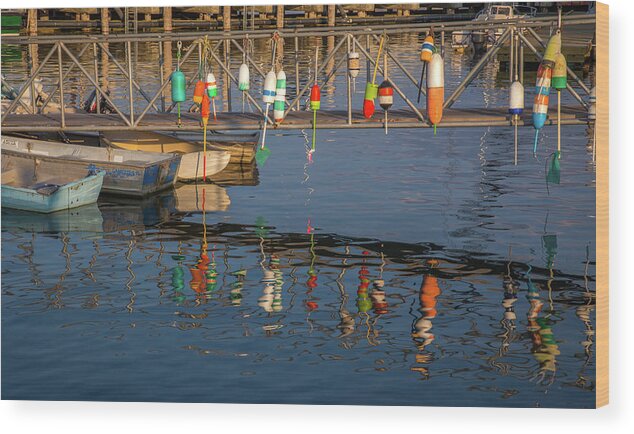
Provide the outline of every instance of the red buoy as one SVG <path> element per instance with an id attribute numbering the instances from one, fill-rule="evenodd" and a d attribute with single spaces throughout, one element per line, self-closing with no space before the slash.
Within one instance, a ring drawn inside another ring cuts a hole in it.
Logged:
<path id="1" fill-rule="evenodd" d="M 315 83 L 311 89 L 310 98 L 310 109 L 313 110 L 319 110 L 320 108 L 320 103 L 321 99 L 320 90 L 319 86 Z"/>

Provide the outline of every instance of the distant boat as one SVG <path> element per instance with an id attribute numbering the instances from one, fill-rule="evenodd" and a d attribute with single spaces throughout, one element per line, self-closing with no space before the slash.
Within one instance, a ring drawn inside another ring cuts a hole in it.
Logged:
<path id="1" fill-rule="evenodd" d="M 132 131 L 106 131 L 101 133 L 100 138 L 102 145 L 133 151 L 139 151 L 182 154 L 180 166 L 177 175 L 179 180 L 191 180 L 202 179 L 204 174 L 209 177 L 223 170 L 230 163 L 231 153 L 208 146 L 206 153 L 202 151 L 202 147 L 176 138 L 172 136 L 152 132 Z M 203 165 L 204 155 L 206 155 L 206 161 Z M 204 164 L 207 168 L 203 171 Z"/>
<path id="2" fill-rule="evenodd" d="M 488 4 L 485 8 L 480 11 L 472 21 L 476 22 L 501 22 L 513 20 L 526 17 L 534 17 L 536 13 L 536 8 L 531 6 L 494 4 Z M 499 27 L 486 30 L 470 31 L 456 31 L 452 32 L 452 39 L 451 46 L 456 50 L 461 51 L 473 44 L 476 51 L 492 46 L 502 34 L 505 28 Z"/>
<path id="3" fill-rule="evenodd" d="M 16 159 L 3 156 L 2 163 L 2 207 L 41 213 L 48 213 L 75 208 L 95 203 L 101 191 L 106 171 L 99 171 L 90 173 L 86 169 L 80 177 L 71 172 L 65 173 L 45 173 L 38 169 L 37 165 L 25 159 Z"/>
<path id="4" fill-rule="evenodd" d="M 18 164 L 32 165 L 38 177 L 50 177 L 67 176 L 81 178 L 89 171 L 102 170 L 106 172 L 103 182 L 103 192 L 137 196 L 142 196 L 162 190 L 174 184 L 180 161 L 180 156 L 175 154 L 161 154 L 146 152 L 92 147 L 9 136 L 2 136 L 2 163 L 14 161 Z"/>

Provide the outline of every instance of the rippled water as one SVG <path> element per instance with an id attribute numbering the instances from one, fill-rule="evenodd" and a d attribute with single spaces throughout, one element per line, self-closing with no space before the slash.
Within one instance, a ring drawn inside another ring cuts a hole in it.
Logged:
<path id="1" fill-rule="evenodd" d="M 532 156 L 533 129 L 520 128 L 520 165 L 513 166 L 513 138 L 511 128 L 462 128 L 431 130 L 392 129 L 386 137 L 381 130 L 318 130 L 317 152 L 308 163 L 303 132 L 270 133 L 268 144 L 273 153 L 264 166 L 237 176 L 246 181 L 164 192 L 141 202 L 103 196 L 97 205 L 44 217 L 2 209 L 2 398 L 9 399 L 293 403 L 472 406 L 594 407 L 595 398 L 594 327 L 595 174 L 585 127 L 565 126 L 560 184 L 546 183 L 546 165 L 556 146 L 554 127 L 543 130 L 538 158 Z M 505 106 L 508 75 L 494 62 L 480 75 L 455 106 Z M 476 60 L 447 51 L 447 84 L 449 93 Z M 412 70 L 419 71 L 415 55 L 418 35 L 392 39 L 399 56 Z M 324 107 L 340 107 L 345 98 L 345 76 L 339 74 L 324 90 Z M 13 83 L 20 75 L 22 58 L 11 61 L 3 57 L 3 71 Z M 309 64 L 311 44 L 323 42 L 316 39 L 302 47 L 302 68 Z M 415 90 L 395 71 L 394 78 L 414 98 Z M 208 213 L 194 212 L 204 189 Z M 364 80 L 361 73 L 355 96 L 360 109 Z M 150 72 L 144 79 L 150 91 L 157 85 Z M 125 107 L 124 90 L 113 88 L 115 96 Z M 138 61 L 150 71 L 151 52 Z M 292 71 L 293 54 L 287 53 L 287 71 Z M 262 45 L 256 52 L 263 62 L 267 52 Z M 234 109 L 242 104 L 233 90 Z"/>

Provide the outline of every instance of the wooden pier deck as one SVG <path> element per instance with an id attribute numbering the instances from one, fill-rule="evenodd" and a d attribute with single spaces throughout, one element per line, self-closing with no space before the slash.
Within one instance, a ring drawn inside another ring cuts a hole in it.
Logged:
<path id="1" fill-rule="evenodd" d="M 118 130 L 146 130 L 159 131 L 178 130 L 193 131 L 201 129 L 200 115 L 196 113 L 184 113 L 181 118 L 182 126 L 177 127 L 177 115 L 173 113 L 148 113 L 135 125 L 130 126 L 117 114 L 104 114 L 70 113 L 66 112 L 65 117 L 65 126 L 62 128 L 61 114 L 10 114 L 2 116 L 2 132 L 55 131 L 95 131 Z M 512 126 L 511 118 L 506 108 L 445 109 L 442 121 L 436 128 L 457 127 Z M 319 111 L 317 115 L 317 129 L 384 128 L 384 112 L 378 107 L 372 119 L 365 119 L 359 110 L 352 113 L 352 122 L 348 124 L 348 113 L 344 110 Z M 216 130 L 256 130 L 262 128 L 262 116 L 257 113 L 223 112 L 217 114 L 217 120 L 210 119 L 209 128 Z M 418 119 L 413 111 L 405 109 L 388 111 L 388 128 L 430 128 L 431 125 Z M 312 128 L 312 112 L 306 111 L 289 112 L 284 121 L 270 128 L 283 130 Z M 561 108 L 561 125 L 582 125 L 587 123 L 587 112 L 582 106 L 566 106 Z M 519 119 L 518 126 L 532 126 L 532 112 L 528 108 Z M 556 109 L 552 107 L 546 125 L 556 125 Z"/>

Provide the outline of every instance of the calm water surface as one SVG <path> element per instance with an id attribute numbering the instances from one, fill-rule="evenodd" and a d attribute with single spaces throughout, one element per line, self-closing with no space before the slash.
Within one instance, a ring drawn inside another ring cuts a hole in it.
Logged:
<path id="1" fill-rule="evenodd" d="M 2 209 L 2 399 L 295 403 L 468 406 L 594 407 L 595 379 L 594 346 L 595 174 L 585 127 L 565 127 L 560 184 L 546 183 L 546 170 L 556 145 L 555 128 L 544 129 L 537 158 L 532 157 L 532 129 L 520 129 L 520 164 L 514 167 L 512 129 L 479 127 L 466 129 L 408 130 L 319 130 L 314 160 L 308 163 L 303 132 L 270 133 L 267 143 L 273 153 L 264 166 L 228 175 L 218 185 L 181 186 L 142 201 L 103 196 L 97 205 L 45 217 Z M 474 107 L 506 105 L 507 76 L 495 62 L 479 76 L 457 104 Z M 476 60 L 447 52 L 448 93 Z M 324 107 L 341 107 L 345 94 L 345 76 L 339 74 L 324 90 Z M 419 71 L 415 58 L 418 36 L 403 42 L 397 54 L 414 70 Z M 24 58 L 3 60 L 3 70 L 14 83 L 20 76 Z M 355 96 L 360 109 L 364 80 L 362 71 Z M 300 60 L 308 65 L 310 46 L 305 46 Z M 81 82 L 68 102 L 80 100 Z M 114 88 L 115 96 L 125 106 L 123 91 Z M 204 193 L 207 212 L 199 213 Z M 264 63 L 265 46 L 256 50 Z M 152 54 L 138 60 L 151 65 Z M 242 104 L 234 89 L 233 104 Z M 157 83 L 148 73 L 150 90 Z"/>

